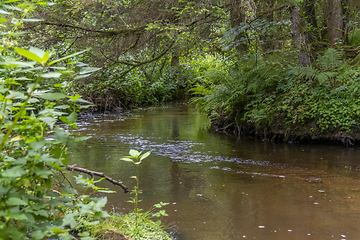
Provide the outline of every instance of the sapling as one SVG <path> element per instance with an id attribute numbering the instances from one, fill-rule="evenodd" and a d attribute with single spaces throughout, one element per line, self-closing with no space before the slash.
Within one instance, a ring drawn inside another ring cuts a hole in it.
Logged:
<path id="1" fill-rule="evenodd" d="M 136 176 L 134 176 L 130 177 L 136 179 L 136 186 L 134 186 L 134 189 L 130 192 L 136 196 L 127 202 L 129 202 L 134 204 L 135 219 L 135 224 L 137 227 L 138 221 L 138 214 L 139 210 L 138 207 L 138 203 L 142 201 L 137 197 L 143 192 L 139 189 L 139 166 L 145 158 L 146 158 L 150 155 L 151 151 L 149 151 L 145 153 L 140 152 L 136 150 L 131 149 L 129 152 L 130 156 L 126 156 L 120 159 L 124 161 L 131 162 L 136 165 Z M 167 205 L 169 203 L 165 203 L 161 202 L 162 203 L 156 204 L 146 213 L 148 213 L 152 212 L 155 208 L 160 208 L 163 206 Z M 159 212 L 153 214 L 154 217 L 167 216 L 167 215 L 164 210 L 160 210 Z"/>
<path id="2" fill-rule="evenodd" d="M 134 204 L 135 220 L 136 225 L 137 225 L 138 213 L 138 204 L 141 200 L 138 199 L 138 195 L 142 193 L 142 192 L 139 188 L 139 166 L 143 160 L 149 156 L 151 152 L 151 151 L 144 153 L 138 151 L 131 148 L 129 152 L 130 156 L 126 156 L 120 159 L 124 161 L 131 162 L 136 165 L 136 176 L 134 176 L 130 177 L 136 179 L 136 186 L 134 186 L 134 188 L 131 192 L 131 194 L 135 194 L 135 197 L 128 201 L 129 202 Z"/>

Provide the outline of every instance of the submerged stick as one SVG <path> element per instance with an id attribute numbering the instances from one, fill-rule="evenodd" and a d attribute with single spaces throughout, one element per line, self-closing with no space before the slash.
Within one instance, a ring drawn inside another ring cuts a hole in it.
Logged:
<path id="1" fill-rule="evenodd" d="M 64 167 L 71 171 L 76 171 L 85 173 L 93 177 L 95 176 L 93 175 L 105 178 L 106 180 L 112 183 L 121 187 L 125 192 L 125 193 L 129 192 L 127 186 L 126 186 L 121 182 L 115 180 L 107 176 L 103 173 L 102 172 L 98 172 L 90 170 L 84 168 L 76 167 L 76 164 L 72 165 L 67 165 L 59 164 L 60 167 Z"/>

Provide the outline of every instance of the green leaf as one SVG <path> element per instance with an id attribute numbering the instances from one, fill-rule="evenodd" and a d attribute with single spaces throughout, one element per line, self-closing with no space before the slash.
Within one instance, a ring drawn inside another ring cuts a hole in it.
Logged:
<path id="1" fill-rule="evenodd" d="M 53 108 L 58 109 L 67 109 L 71 107 L 68 105 L 58 105 L 60 106 L 56 106 Z"/>
<path id="2" fill-rule="evenodd" d="M 44 147 L 46 143 L 46 141 L 44 140 L 40 141 L 34 141 L 29 144 L 31 148 L 35 151 L 36 151 Z"/>
<path id="3" fill-rule="evenodd" d="M 5 18 L 0 18 L 0 23 L 3 23 L 7 21 Z"/>
<path id="4" fill-rule="evenodd" d="M 64 98 L 68 97 L 64 94 L 62 93 L 44 93 L 38 96 L 41 98 L 47 100 L 59 100 L 63 98 Z"/>
<path id="5" fill-rule="evenodd" d="M 79 75 L 74 78 L 75 80 L 85 78 L 89 76 L 91 76 L 91 74 L 88 74 L 84 75 Z"/>
<path id="6" fill-rule="evenodd" d="M 68 98 L 69 98 L 73 101 L 75 101 L 81 97 L 79 94 L 74 95 L 76 96 L 68 96 Z"/>
<path id="7" fill-rule="evenodd" d="M 49 66 L 61 61 L 65 60 L 72 57 L 76 56 L 88 51 L 89 49 L 90 48 L 86 49 L 82 51 L 75 53 L 59 59 L 53 61 L 48 64 Z"/>
<path id="8" fill-rule="evenodd" d="M 141 153 L 136 150 L 132 149 L 130 149 L 129 154 L 134 157 L 136 157 L 140 155 Z"/>
<path id="9" fill-rule="evenodd" d="M 75 122 L 76 121 L 78 116 L 76 112 L 72 112 L 67 118 L 68 121 L 71 122 Z"/>
<path id="10" fill-rule="evenodd" d="M 15 178 L 20 177 L 24 174 L 27 173 L 27 170 L 25 170 L 20 166 L 17 166 L 13 167 L 2 172 L 2 177 L 11 177 Z"/>
<path id="11" fill-rule="evenodd" d="M 42 49 L 35 47 L 30 47 L 29 50 L 30 52 L 36 55 L 40 58 L 42 59 L 45 54 L 45 50 L 44 52 Z"/>
<path id="12" fill-rule="evenodd" d="M 76 137 L 75 140 L 77 142 L 81 141 L 85 141 L 93 137 L 91 136 L 84 136 L 82 137 Z"/>
<path id="13" fill-rule="evenodd" d="M 43 62 L 42 61 L 42 58 L 41 58 L 35 54 L 27 50 L 20 48 L 15 47 L 15 51 L 19 54 L 31 60 L 33 60 L 39 63 Z"/>
<path id="14" fill-rule="evenodd" d="M 85 67 L 81 69 L 79 73 L 80 74 L 82 74 L 80 75 L 91 73 L 99 70 L 102 68 L 90 67 Z"/>
<path id="15" fill-rule="evenodd" d="M 53 128 L 57 120 L 55 118 L 51 117 L 40 117 L 39 119 L 47 124 L 50 128 L 50 129 L 54 129 Z"/>
<path id="16" fill-rule="evenodd" d="M 149 151 L 141 155 L 140 160 L 141 161 L 149 156 L 152 151 Z"/>
<path id="17" fill-rule="evenodd" d="M 56 72 L 49 72 L 51 73 L 46 73 L 41 75 L 41 77 L 46 78 L 58 78 L 60 77 L 62 73 Z"/>
<path id="18" fill-rule="evenodd" d="M 133 160 L 128 158 L 121 158 L 120 160 L 128 162 L 132 162 L 133 164 Z"/>
<path id="19" fill-rule="evenodd" d="M 46 63 L 48 60 L 50 56 L 49 50 L 48 52 L 47 50 L 43 57 L 43 63 Z"/>

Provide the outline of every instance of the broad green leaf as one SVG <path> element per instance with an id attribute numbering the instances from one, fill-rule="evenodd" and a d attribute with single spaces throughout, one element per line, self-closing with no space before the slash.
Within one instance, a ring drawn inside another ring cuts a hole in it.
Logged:
<path id="1" fill-rule="evenodd" d="M 38 96 L 41 98 L 47 100 L 59 100 L 63 98 L 64 98 L 68 97 L 64 94 L 62 93 L 45 93 Z"/>
<path id="2" fill-rule="evenodd" d="M 65 60 L 72 57 L 76 56 L 88 51 L 89 49 L 90 48 L 86 49 L 82 51 L 75 53 L 59 59 L 53 61 L 48 64 L 49 66 L 61 61 Z"/>
<path id="3" fill-rule="evenodd" d="M 53 108 L 60 109 L 67 109 L 71 107 L 68 105 L 58 105 L 60 106 L 56 106 Z"/>
<path id="4" fill-rule="evenodd" d="M 31 148 L 35 151 L 36 151 L 44 147 L 46 143 L 46 141 L 44 140 L 40 141 L 34 141 L 29 144 Z"/>
<path id="5" fill-rule="evenodd" d="M 8 95 L 5 97 L 8 99 L 16 98 L 17 99 L 23 99 L 27 97 L 21 92 L 13 91 L 10 90 Z"/>
<path id="6" fill-rule="evenodd" d="M 27 169 L 26 171 L 20 166 L 17 166 L 13 167 L 9 169 L 5 170 L 1 173 L 2 177 L 11 177 L 15 178 L 20 177 L 24 174 L 27 173 Z"/>
<path id="7" fill-rule="evenodd" d="M 89 65 L 82 62 L 76 62 L 76 66 L 79 67 L 84 67 Z"/>
<path id="8" fill-rule="evenodd" d="M 18 141 L 22 140 L 22 136 L 19 135 L 6 142 L 7 143 Z"/>
<path id="9" fill-rule="evenodd" d="M 74 96 L 68 96 L 68 98 L 69 98 L 73 101 L 75 101 L 81 97 L 79 96 L 81 95 L 77 94 Z"/>
<path id="10" fill-rule="evenodd" d="M 45 50 L 44 52 L 43 50 L 36 47 L 30 47 L 29 50 L 30 52 L 35 54 L 36 55 L 40 58 L 42 59 L 45 54 Z"/>
<path id="11" fill-rule="evenodd" d="M 85 78 L 89 76 L 91 76 L 91 74 L 88 74 L 84 75 L 79 75 L 74 78 L 75 80 Z"/>
<path id="12" fill-rule="evenodd" d="M 48 52 L 47 50 L 43 57 L 43 63 L 46 63 L 48 60 L 50 56 L 49 50 Z"/>
<path id="13" fill-rule="evenodd" d="M 0 23 L 3 23 L 7 21 L 5 18 L 0 18 Z"/>
<path id="14" fill-rule="evenodd" d="M 51 117 L 40 117 L 39 119 L 47 124 L 50 128 L 50 129 L 54 129 L 53 128 L 57 120 L 55 118 Z"/>
<path id="15" fill-rule="evenodd" d="M 136 157 L 140 155 L 141 153 L 136 150 L 132 149 L 130 149 L 129 154 L 134 157 Z"/>
<path id="16" fill-rule="evenodd" d="M 72 112 L 67 118 L 68 121 L 71 122 L 75 122 L 76 121 L 78 116 L 76 112 Z"/>
<path id="17" fill-rule="evenodd" d="M 146 158 L 150 155 L 151 151 L 149 151 L 141 155 L 140 160 L 140 161 Z"/>
<path id="18" fill-rule="evenodd" d="M 81 69 L 80 70 L 79 74 L 82 74 L 80 75 L 91 73 L 99 70 L 102 68 L 90 67 L 85 67 Z"/>
<path id="19" fill-rule="evenodd" d="M 24 49 L 15 47 L 15 51 L 19 54 L 31 60 L 33 60 L 39 63 L 43 62 L 42 61 L 42 58 L 37 55 L 36 54 Z"/>
<path id="20" fill-rule="evenodd" d="M 35 62 L 22 62 L 14 61 L 10 61 L 8 62 L 1 62 L 0 65 L 7 65 L 11 67 L 15 67 L 19 66 L 20 67 L 32 67 L 37 63 Z"/>
<path id="21" fill-rule="evenodd" d="M 52 175 L 53 172 L 51 170 L 45 169 L 40 169 L 36 167 L 32 170 L 36 173 L 35 174 L 42 178 L 46 179 L 50 176 L 48 175 Z"/>
<path id="22" fill-rule="evenodd" d="M 61 75 L 61 73 L 57 72 L 49 72 L 51 73 L 46 73 L 41 75 L 41 77 L 46 78 L 59 78 Z"/>
<path id="23" fill-rule="evenodd" d="M 93 136 L 85 136 L 81 137 L 76 137 L 75 140 L 77 142 L 81 141 L 85 141 L 91 138 Z"/>
<path id="24" fill-rule="evenodd" d="M 120 158 L 120 160 L 128 162 L 133 162 L 133 160 L 128 158 Z"/>

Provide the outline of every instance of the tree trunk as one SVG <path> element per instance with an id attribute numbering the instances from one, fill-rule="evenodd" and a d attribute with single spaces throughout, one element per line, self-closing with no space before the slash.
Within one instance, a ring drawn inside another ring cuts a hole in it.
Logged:
<path id="1" fill-rule="evenodd" d="M 231 0 L 229 8 L 230 8 L 230 15 L 231 27 L 235 28 L 239 27 L 240 23 L 245 23 L 246 19 L 246 17 L 243 4 L 243 0 Z M 247 49 L 247 44 L 243 41 L 239 40 L 244 37 L 244 33 L 240 33 L 236 36 L 235 41 L 238 41 L 236 48 L 238 52 L 246 52 L 248 48 Z"/>
<path id="2" fill-rule="evenodd" d="M 301 24 L 302 20 L 300 14 L 300 7 L 295 5 L 290 8 L 291 14 L 291 22 L 292 20 L 291 30 L 293 37 L 294 44 L 296 48 L 299 52 L 298 51 L 298 56 L 299 64 L 304 67 L 309 66 L 310 64 L 310 60 L 307 54 L 306 49 L 305 43 L 306 41 L 305 34 L 302 30 L 301 28 Z"/>
<path id="3" fill-rule="evenodd" d="M 344 31 L 344 44 L 349 44 L 348 33 L 348 28 L 350 13 L 350 0 L 341 0 L 342 11 L 343 19 L 343 28 L 342 28 Z"/>
<path id="4" fill-rule="evenodd" d="M 317 37 L 317 31 L 316 33 L 317 28 L 317 24 L 315 12 L 315 0 L 304 0 L 304 7 L 306 19 L 306 21 L 308 28 L 307 34 L 309 43 L 310 42 L 312 42 L 316 41 Z"/>
<path id="5" fill-rule="evenodd" d="M 343 35 L 343 20 L 342 13 L 341 0 L 328 0 L 328 23 L 329 39 L 331 44 L 334 45 L 337 41 L 341 39 Z"/>

